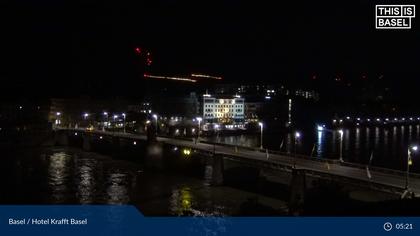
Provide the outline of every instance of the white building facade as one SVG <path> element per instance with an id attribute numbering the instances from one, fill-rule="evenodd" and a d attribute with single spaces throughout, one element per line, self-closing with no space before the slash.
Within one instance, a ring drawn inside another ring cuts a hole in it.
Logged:
<path id="1" fill-rule="evenodd" d="M 244 129 L 244 98 L 237 96 L 218 98 L 212 96 L 208 94 L 204 94 L 202 107 L 204 124 L 210 128 L 218 127 L 222 129 Z"/>

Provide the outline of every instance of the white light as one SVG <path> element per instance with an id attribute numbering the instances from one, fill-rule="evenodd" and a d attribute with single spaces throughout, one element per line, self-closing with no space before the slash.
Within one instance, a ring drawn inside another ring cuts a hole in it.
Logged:
<path id="1" fill-rule="evenodd" d="M 343 133 L 343 129 L 342 131 L 341 129 L 339 130 L 338 131 L 340 135 L 341 136 L 342 136 L 344 132 Z"/>
<path id="2" fill-rule="evenodd" d="M 59 112 L 57 112 L 56 115 L 59 116 L 62 114 Z"/>
<path id="3" fill-rule="evenodd" d="M 109 114 L 107 112 L 103 112 L 103 115 L 107 116 Z"/>
<path id="4" fill-rule="evenodd" d="M 103 139 L 103 136 L 98 137 L 101 139 Z"/>
<path id="5" fill-rule="evenodd" d="M 202 119 L 201 117 L 197 117 L 196 119 L 199 123 L 200 121 L 201 123 Z"/>
<path id="6" fill-rule="evenodd" d="M 379 122 L 381 120 L 378 118 L 375 120 Z"/>
<path id="7" fill-rule="evenodd" d="M 133 145 L 136 145 L 138 143 L 135 141 L 133 141 Z"/>
<path id="8" fill-rule="evenodd" d="M 323 129 L 323 126 L 318 125 L 317 128 L 318 131 L 323 131 L 324 127 Z"/>
<path id="9" fill-rule="evenodd" d="M 114 115 L 113 117 L 114 119 L 118 118 L 118 115 Z"/>
<path id="10" fill-rule="evenodd" d="M 296 132 L 295 135 L 296 138 L 300 138 L 301 135 L 300 132 Z"/>
<path id="11" fill-rule="evenodd" d="M 349 120 L 351 118 L 348 116 L 345 118 Z"/>
<path id="12" fill-rule="evenodd" d="M 272 98 L 269 96 L 265 96 L 265 100 L 266 99 L 268 100 Z"/>
<path id="13" fill-rule="evenodd" d="M 123 112 L 122 115 L 125 119 L 126 115 L 125 112 L 124 114 Z"/>
<path id="14" fill-rule="evenodd" d="M 259 126 L 262 128 L 263 127 L 263 123 L 262 122 L 258 122 Z"/>
<path id="15" fill-rule="evenodd" d="M 76 132 L 73 134 L 76 136 L 79 134 Z"/>
<path id="16" fill-rule="evenodd" d="M 334 118 L 333 123 L 336 123 L 336 120 Z"/>
<path id="17" fill-rule="evenodd" d="M 341 119 L 338 121 L 341 123 L 344 121 Z"/>
<path id="18" fill-rule="evenodd" d="M 362 120 L 360 119 L 362 118 L 357 118 L 358 121 Z"/>
<path id="19" fill-rule="evenodd" d="M 88 113 L 84 113 L 84 115 L 83 115 L 85 118 L 89 116 L 89 114 Z"/>
<path id="20" fill-rule="evenodd" d="M 156 119 L 157 119 L 157 115 L 155 114 L 153 114 L 153 118 Z"/>
<path id="21" fill-rule="evenodd" d="M 418 150 L 418 146 L 412 146 L 412 150 L 417 151 Z"/>

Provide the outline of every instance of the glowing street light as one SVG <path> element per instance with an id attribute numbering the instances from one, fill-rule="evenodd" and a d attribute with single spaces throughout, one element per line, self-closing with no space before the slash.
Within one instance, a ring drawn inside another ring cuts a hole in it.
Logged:
<path id="1" fill-rule="evenodd" d="M 103 112 L 103 114 L 106 118 L 107 124 L 109 124 L 109 119 L 108 112 Z M 105 121 L 104 124 L 102 128 L 102 131 L 105 131 Z"/>
<path id="2" fill-rule="evenodd" d="M 408 190 L 409 184 L 409 170 L 411 165 L 413 164 L 411 155 L 412 151 L 416 151 L 418 150 L 418 146 L 414 145 L 415 146 L 409 146 L 407 150 L 407 161 L 406 178 L 405 189 Z"/>
<path id="3" fill-rule="evenodd" d="M 296 167 L 296 163 L 297 149 L 297 145 L 298 141 L 301 136 L 301 133 L 297 131 L 296 131 L 294 135 L 294 151 L 293 166 L 294 170 Z"/>
<path id="4" fill-rule="evenodd" d="M 154 113 L 152 117 L 154 118 L 155 122 L 155 134 L 157 137 L 158 122 L 157 124 L 158 116 L 155 114 Z"/>
<path id="5" fill-rule="evenodd" d="M 123 119 L 123 132 L 126 133 L 126 114 L 124 113 L 122 113 Z"/>
<path id="6" fill-rule="evenodd" d="M 89 115 L 88 113 L 84 113 L 83 116 L 86 120 L 87 119 Z"/>
<path id="7" fill-rule="evenodd" d="M 198 123 L 198 133 L 197 138 L 195 142 L 196 144 L 200 136 L 201 127 L 201 123 L 202 119 L 201 117 L 196 117 L 196 119 Z"/>
<path id="8" fill-rule="evenodd" d="M 58 126 L 62 123 L 61 122 L 60 118 L 61 112 L 56 112 L 56 116 L 55 125 Z"/>
<path id="9" fill-rule="evenodd" d="M 260 127 L 260 149 L 263 149 L 263 123 L 261 122 L 258 123 Z"/>

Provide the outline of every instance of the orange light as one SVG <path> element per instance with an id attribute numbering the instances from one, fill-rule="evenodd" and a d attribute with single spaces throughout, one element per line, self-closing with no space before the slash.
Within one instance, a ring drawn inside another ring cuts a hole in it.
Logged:
<path id="1" fill-rule="evenodd" d="M 192 79 L 180 77 L 174 77 L 160 76 L 154 75 L 144 74 L 144 77 L 147 78 L 165 79 L 172 80 L 183 81 L 190 82 L 194 82 L 194 83 L 198 81 Z"/>
<path id="2" fill-rule="evenodd" d="M 191 74 L 191 77 L 204 78 L 208 78 L 213 79 L 222 80 L 222 77 L 219 77 L 213 76 L 202 74 Z"/>

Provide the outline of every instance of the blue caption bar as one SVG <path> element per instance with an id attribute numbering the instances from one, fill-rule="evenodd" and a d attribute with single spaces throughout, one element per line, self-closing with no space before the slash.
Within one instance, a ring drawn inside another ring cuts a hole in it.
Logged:
<path id="1" fill-rule="evenodd" d="M 55 206 L 0 206 L 0 235 L 126 235 L 154 235 L 183 235 L 277 235 L 341 235 L 350 235 L 354 236 L 367 235 L 420 235 L 420 217 L 144 217 L 134 206 L 105 206 L 99 205 L 77 206 Z"/>

